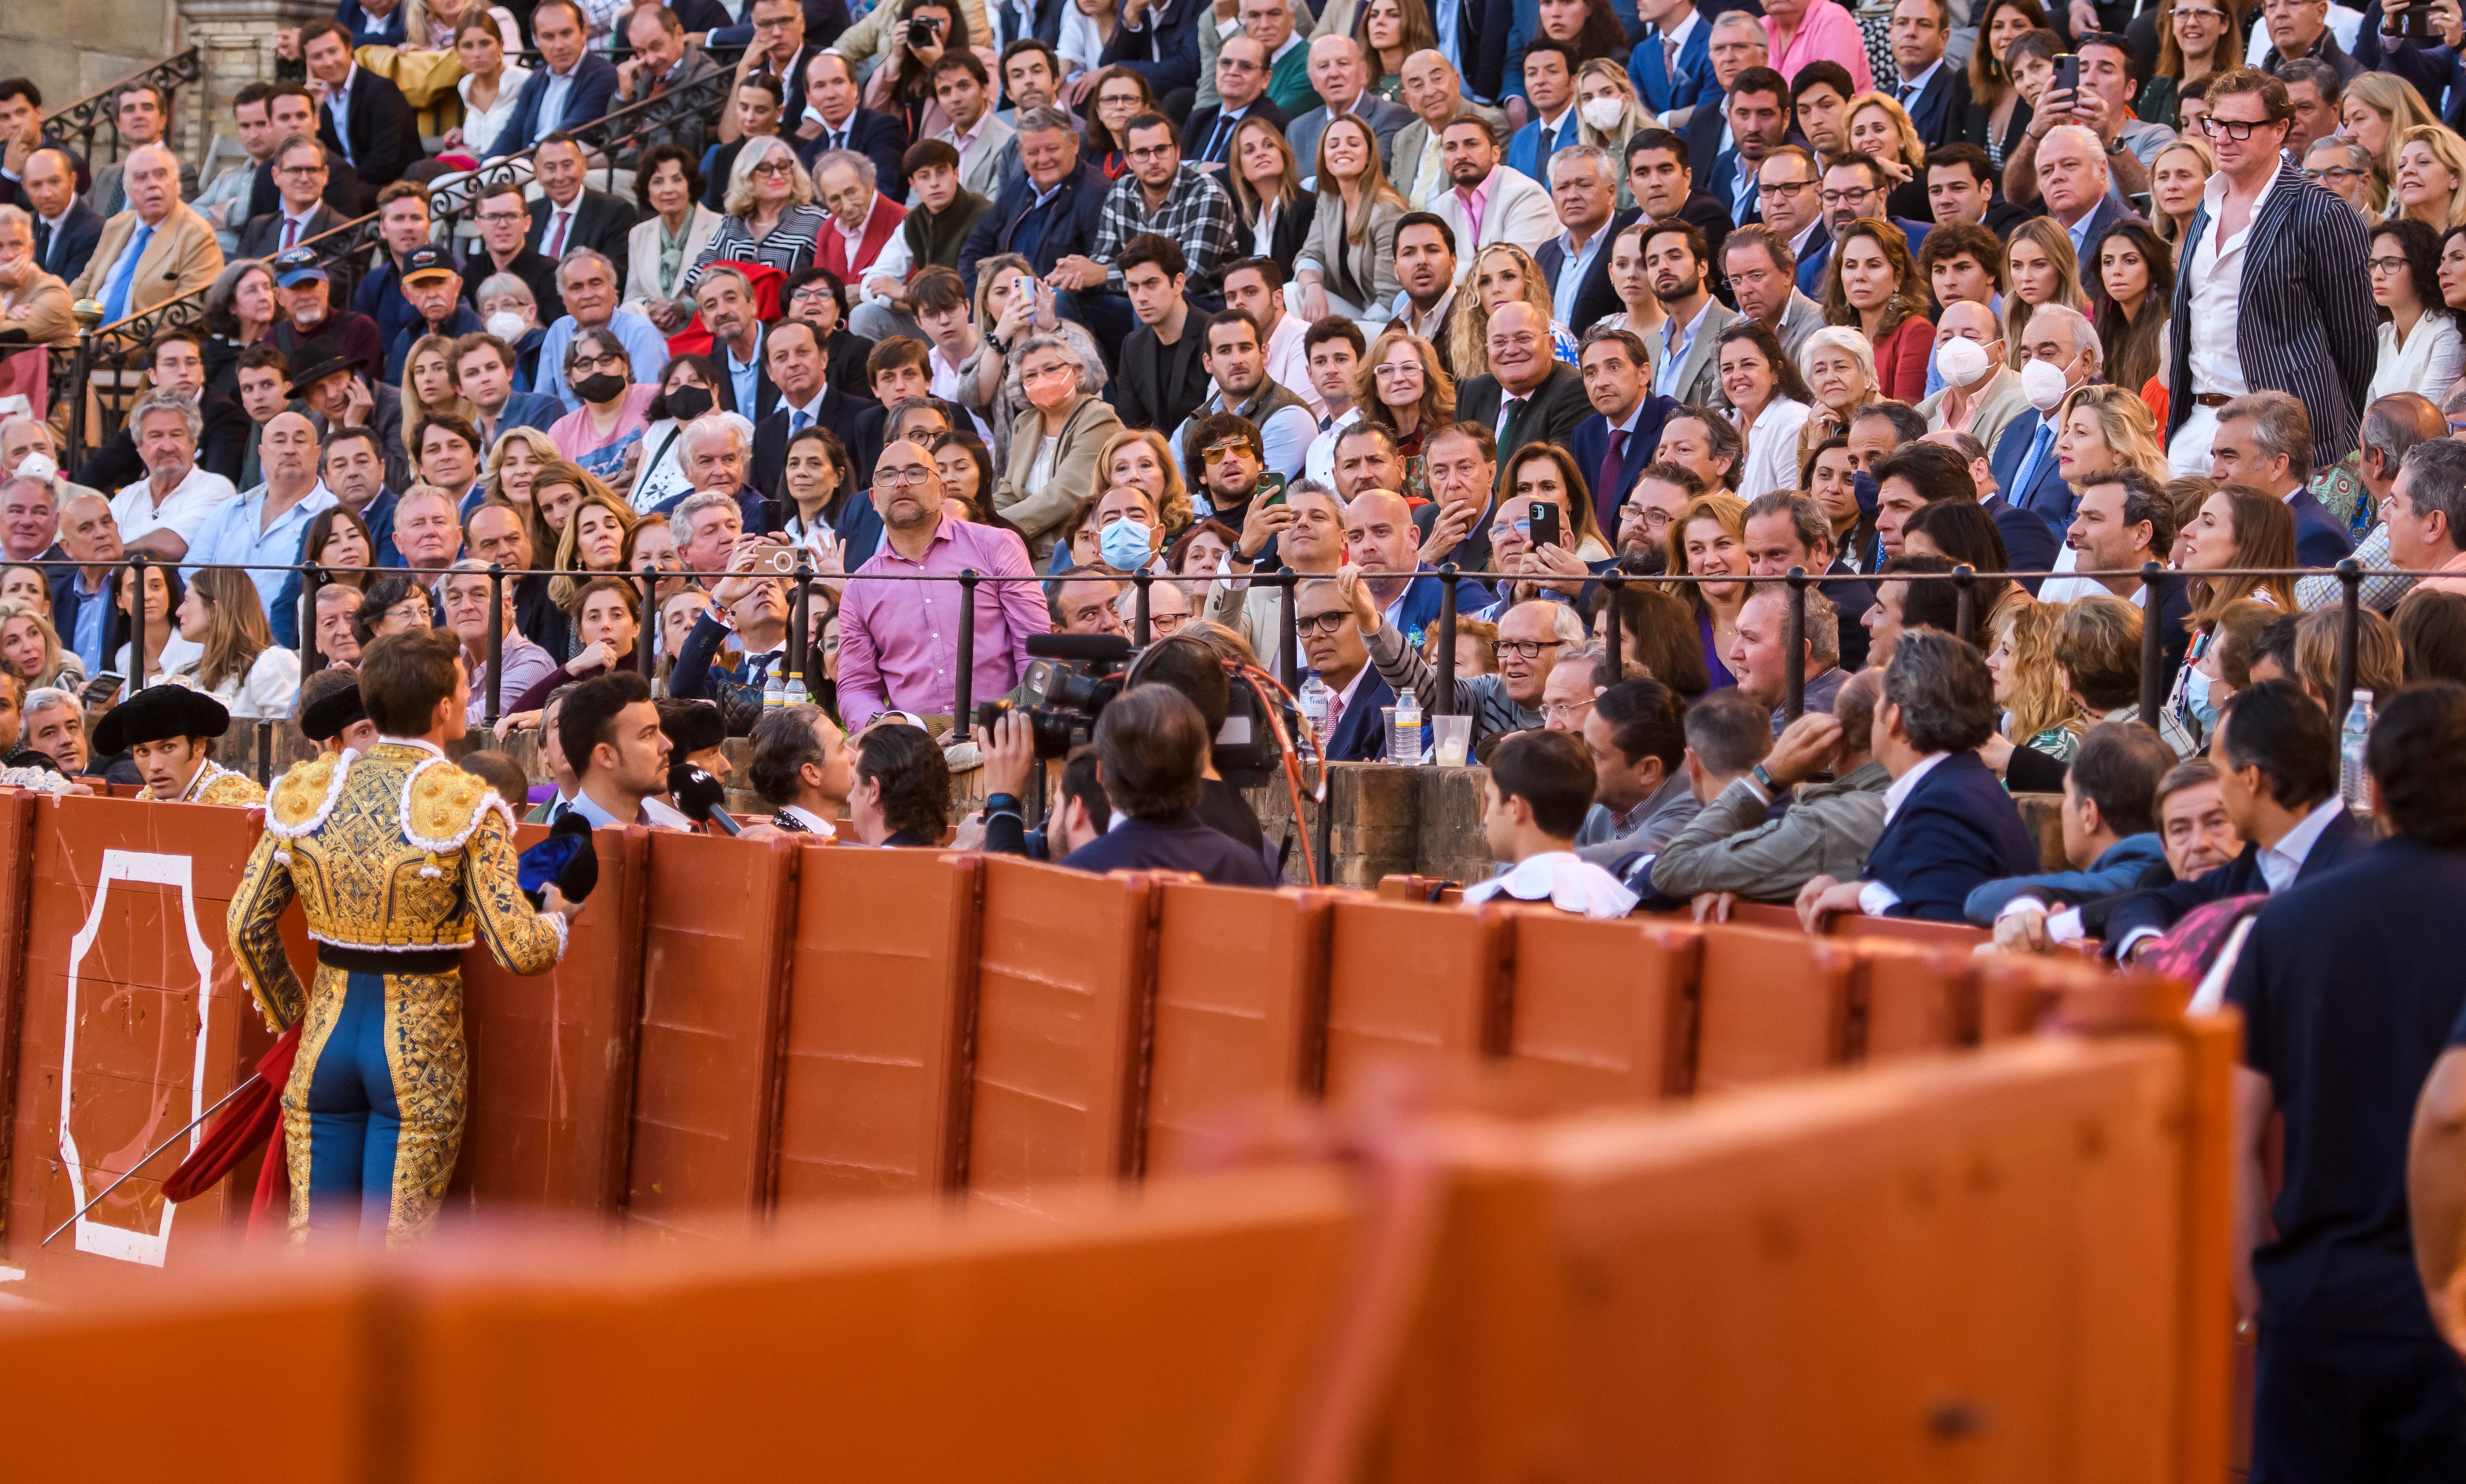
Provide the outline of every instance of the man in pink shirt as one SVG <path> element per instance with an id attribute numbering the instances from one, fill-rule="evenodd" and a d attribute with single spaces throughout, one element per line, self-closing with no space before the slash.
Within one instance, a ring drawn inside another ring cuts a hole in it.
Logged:
<path id="1" fill-rule="evenodd" d="M 1833 0 L 1768 0 L 1764 7 L 1770 66 L 1794 81 L 1800 69 L 1816 60 L 1830 60 L 1848 69 L 1859 93 L 1870 90 L 1874 85 L 1862 34 L 1849 11 Z"/>
<path id="2" fill-rule="evenodd" d="M 930 451 L 903 439 L 886 446 L 877 459 L 870 496 L 886 526 L 882 547 L 849 580 L 841 611 L 839 709 L 853 731 L 887 708 L 931 715 L 953 714 L 961 590 L 957 582 L 865 581 L 865 576 L 926 574 L 953 577 L 971 568 L 982 575 L 1029 575 L 1032 572 L 1024 544 L 1010 531 L 970 523 L 944 511 L 944 487 Z M 1036 582 L 983 582 L 976 591 L 972 695 L 978 701 L 998 698 L 1012 689 L 1027 661 L 1026 639 L 1051 628 L 1043 595 Z"/>

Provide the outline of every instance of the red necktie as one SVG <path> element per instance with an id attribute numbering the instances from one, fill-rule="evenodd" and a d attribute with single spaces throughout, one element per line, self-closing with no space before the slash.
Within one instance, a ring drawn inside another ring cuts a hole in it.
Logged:
<path id="1" fill-rule="evenodd" d="M 571 214 L 567 211 L 560 210 L 553 214 L 553 229 L 546 248 L 546 256 L 551 259 L 561 260 Z"/>
<path id="2" fill-rule="evenodd" d="M 1609 436 L 1608 449 L 1599 468 L 1595 487 L 1597 512 L 1603 510 L 1615 512 L 1621 503 L 1618 491 L 1623 473 L 1624 450 L 1628 434 L 1622 430 L 1613 430 Z"/>
<path id="3" fill-rule="evenodd" d="M 284 219 L 284 228 L 282 248 L 286 251 L 297 245 L 298 223 L 296 219 L 286 215 Z"/>

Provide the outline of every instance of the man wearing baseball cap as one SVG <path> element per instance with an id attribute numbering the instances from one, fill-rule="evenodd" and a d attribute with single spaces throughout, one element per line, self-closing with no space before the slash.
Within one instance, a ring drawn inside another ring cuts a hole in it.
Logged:
<path id="1" fill-rule="evenodd" d="M 229 731 L 229 710 L 210 695 L 179 683 L 162 683 L 143 688 L 106 714 L 95 730 L 95 746 L 100 756 L 127 752 L 146 785 L 142 799 L 249 806 L 264 803 L 265 791 L 242 774 L 216 766 L 212 760 L 213 741 Z"/>
<path id="2" fill-rule="evenodd" d="M 387 383 L 399 385 L 412 346 L 426 335 L 441 335 L 452 339 L 485 328 L 477 312 L 461 299 L 462 281 L 445 248 L 423 243 L 403 256 L 401 266 L 401 292 L 414 309 L 416 318 L 398 332 L 387 353 L 383 376 Z"/>
<path id="3" fill-rule="evenodd" d="M 384 349 L 375 322 L 369 316 L 335 307 L 329 273 L 314 248 L 301 248 L 281 253 L 272 259 L 277 298 L 285 315 L 275 324 L 270 340 L 297 368 L 303 364 L 300 353 L 303 347 L 319 339 L 331 342 L 366 369 L 380 366 Z"/>

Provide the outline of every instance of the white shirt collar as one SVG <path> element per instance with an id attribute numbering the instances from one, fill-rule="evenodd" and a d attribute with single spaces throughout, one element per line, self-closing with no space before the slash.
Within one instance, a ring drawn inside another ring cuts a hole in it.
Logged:
<path id="1" fill-rule="evenodd" d="M 1675 27 L 1664 30 L 1656 28 L 1659 37 L 1677 42 L 1683 51 L 1687 38 L 1691 35 L 1698 21 L 1697 11 L 1691 6 L 1682 12 L 1682 18 Z"/>
<path id="2" fill-rule="evenodd" d="M 1944 58 L 1939 56 L 1937 61 L 1917 77 L 1899 84 L 1902 88 L 1913 89 L 1920 93 L 1931 83 L 1932 79 L 1944 66 Z"/>
<path id="3" fill-rule="evenodd" d="M 1363 682 L 1363 678 L 1373 670 L 1374 666 L 1366 661 L 1343 688 L 1336 693 L 1342 706 L 1349 708 Z"/>
<path id="4" fill-rule="evenodd" d="M 851 229 L 842 224 L 835 214 L 831 217 L 833 226 L 837 228 L 844 238 L 851 243 L 861 241 L 883 198 L 878 190 L 869 203 L 865 215 L 855 228 Z"/>
<path id="5" fill-rule="evenodd" d="M 2258 854 L 2258 863 L 2271 892 L 2282 890 L 2293 883 L 2330 821 L 2344 809 L 2342 798 L 2333 794 L 2282 837 L 2275 845 L 2262 849 Z"/>
<path id="6" fill-rule="evenodd" d="M 1885 827 L 1889 827 L 1902 805 L 1923 778 L 1951 755 L 1947 753 L 1935 753 L 1927 755 L 1889 787 L 1886 793 Z"/>
<path id="7" fill-rule="evenodd" d="M 781 811 L 801 822 L 815 834 L 827 838 L 837 838 L 836 824 L 814 812 L 795 804 L 789 804 L 782 807 Z"/>

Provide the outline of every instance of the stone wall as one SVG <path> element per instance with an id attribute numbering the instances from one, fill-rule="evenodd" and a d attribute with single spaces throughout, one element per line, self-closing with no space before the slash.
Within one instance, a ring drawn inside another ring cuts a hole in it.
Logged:
<path id="1" fill-rule="evenodd" d="M 0 75 L 30 77 L 41 90 L 46 112 L 55 111 L 140 70 L 180 49 L 178 7 L 170 0 L 78 0 L 74 3 L 54 3 L 50 0 L 8 0 L 0 5 Z"/>

